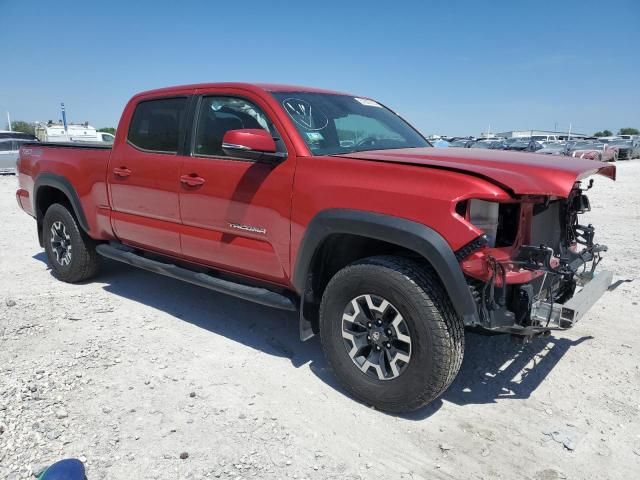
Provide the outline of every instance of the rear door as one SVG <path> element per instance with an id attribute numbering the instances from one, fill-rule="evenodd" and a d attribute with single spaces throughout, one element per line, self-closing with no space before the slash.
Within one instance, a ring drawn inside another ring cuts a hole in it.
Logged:
<path id="1" fill-rule="evenodd" d="M 179 180 L 182 157 L 179 153 L 184 145 L 185 129 L 190 96 L 185 94 L 156 98 L 144 98 L 128 107 L 124 114 L 131 118 L 128 131 L 118 135 L 112 154 L 107 174 L 112 208 L 112 219 L 114 230 L 119 239 L 125 243 L 173 255 L 181 255 L 179 230 L 180 224 L 179 193 Z"/>
<path id="2" fill-rule="evenodd" d="M 257 95 L 245 91 L 230 89 L 219 89 L 202 95 L 198 100 L 191 142 L 191 155 L 183 159 L 181 178 L 199 178 L 203 183 L 196 185 L 180 184 L 180 209 L 183 226 L 181 239 L 183 256 L 234 273 L 243 274 L 278 283 L 285 283 L 289 269 L 290 216 L 292 186 L 295 167 L 295 155 L 291 154 L 283 161 L 276 165 L 231 157 L 221 150 L 222 139 L 227 130 L 250 128 L 261 128 L 271 132 L 281 152 L 294 152 L 287 138 L 283 137 L 284 130 L 275 115 Z"/>

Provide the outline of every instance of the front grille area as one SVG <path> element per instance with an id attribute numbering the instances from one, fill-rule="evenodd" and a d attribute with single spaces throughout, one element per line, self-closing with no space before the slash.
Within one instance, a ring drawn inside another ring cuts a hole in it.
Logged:
<path id="1" fill-rule="evenodd" d="M 623 159 L 627 160 L 631 159 L 631 155 L 632 151 L 631 149 L 620 149 L 618 153 L 618 159 Z"/>

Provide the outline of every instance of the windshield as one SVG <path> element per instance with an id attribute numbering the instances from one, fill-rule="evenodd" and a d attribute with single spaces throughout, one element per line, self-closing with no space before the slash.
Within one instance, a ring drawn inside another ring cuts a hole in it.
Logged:
<path id="1" fill-rule="evenodd" d="M 324 155 L 341 154 L 371 150 L 429 147 L 429 143 L 405 121 L 385 107 L 370 99 L 333 94 L 302 92 L 276 92 L 272 93 L 292 120 L 298 131 L 313 155 Z"/>

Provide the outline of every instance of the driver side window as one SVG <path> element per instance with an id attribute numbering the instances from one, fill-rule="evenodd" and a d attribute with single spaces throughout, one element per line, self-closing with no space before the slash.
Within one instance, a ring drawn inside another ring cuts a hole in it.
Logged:
<path id="1" fill-rule="evenodd" d="M 194 147 L 193 151 L 195 155 L 223 157 L 229 156 L 222 149 L 223 137 L 228 130 L 248 129 L 263 129 L 271 133 L 272 137 L 279 137 L 272 123 L 260 108 L 251 102 L 237 97 L 229 97 L 214 96 L 203 98 L 200 105 L 197 122 Z M 277 144 L 282 143 L 278 140 Z"/>

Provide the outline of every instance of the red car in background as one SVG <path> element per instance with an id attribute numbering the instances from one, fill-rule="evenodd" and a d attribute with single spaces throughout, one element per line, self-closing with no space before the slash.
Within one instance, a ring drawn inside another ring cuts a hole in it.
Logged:
<path id="1" fill-rule="evenodd" d="M 599 142 L 585 141 L 578 141 L 569 148 L 571 156 L 584 159 L 607 162 L 615 162 L 618 158 L 618 149 L 614 146 Z"/>

